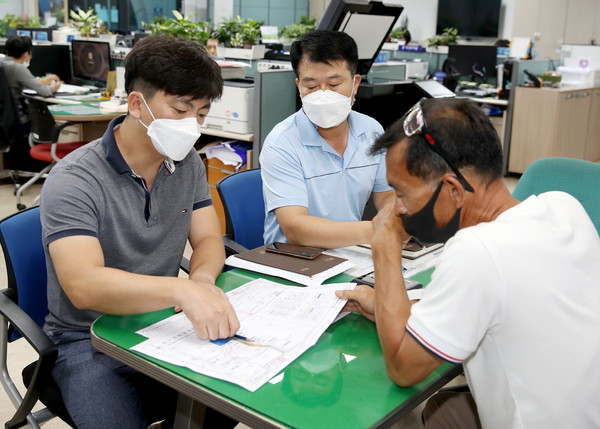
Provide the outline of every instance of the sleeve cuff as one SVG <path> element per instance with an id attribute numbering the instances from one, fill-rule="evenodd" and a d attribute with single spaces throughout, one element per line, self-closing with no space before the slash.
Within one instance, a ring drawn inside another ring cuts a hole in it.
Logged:
<path id="1" fill-rule="evenodd" d="M 59 231 L 48 236 L 46 240 L 46 246 L 52 242 L 65 237 L 82 235 L 87 236 L 98 237 L 96 231 L 89 230 L 83 229 L 71 229 L 69 230 Z"/>
<path id="2" fill-rule="evenodd" d="M 208 199 L 203 201 L 198 202 L 193 205 L 193 210 L 195 210 L 213 205 L 213 203 L 212 199 Z"/>
<path id="3" fill-rule="evenodd" d="M 428 330 L 411 315 L 407 322 L 406 327 L 407 332 L 418 342 L 425 348 L 442 359 L 451 363 L 461 363 L 471 354 L 452 345 L 434 335 Z"/>

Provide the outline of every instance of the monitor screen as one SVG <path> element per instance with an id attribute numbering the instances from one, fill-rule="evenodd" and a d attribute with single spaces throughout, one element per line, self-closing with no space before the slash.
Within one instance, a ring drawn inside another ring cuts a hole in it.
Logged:
<path id="1" fill-rule="evenodd" d="M 15 34 L 19 36 L 27 36 L 31 38 L 35 42 L 47 42 L 52 41 L 52 30 L 45 28 L 38 28 L 18 27 Z"/>
<path id="2" fill-rule="evenodd" d="M 73 74 L 75 78 L 87 80 L 106 82 L 108 72 L 111 66 L 111 57 L 110 44 L 107 42 L 103 42 L 83 40 L 72 40 L 72 54 Z"/>
<path id="3" fill-rule="evenodd" d="M 70 46 L 65 44 L 48 44 L 44 45 L 34 45 L 32 48 L 32 58 L 29 68 L 34 76 L 43 76 L 50 73 L 56 74 L 62 81 L 68 81 L 72 80 Z"/>
<path id="4" fill-rule="evenodd" d="M 404 7 L 397 5 L 388 6 L 379 1 L 368 1 L 358 2 L 350 0 L 331 0 L 328 5 L 317 27 L 320 30 L 342 31 L 350 35 L 357 42 L 359 61 L 357 73 L 363 75 L 369 71 L 381 47 L 389 35 Z"/>
<path id="5" fill-rule="evenodd" d="M 277 26 L 268 26 L 262 25 L 264 26 L 260 26 L 260 30 L 261 38 L 262 43 L 279 43 L 279 31 Z"/>
<path id="6" fill-rule="evenodd" d="M 472 80 L 476 80 L 478 77 L 490 84 L 496 78 L 497 50 L 496 46 L 486 45 L 449 45 L 448 56 L 447 62 L 444 67 L 445 73 L 454 73 L 458 72 L 461 76 L 465 76 Z"/>
<path id="7" fill-rule="evenodd" d="M 436 30 L 436 34 L 441 34 L 445 28 L 453 27 L 458 29 L 459 36 L 466 37 L 470 36 L 477 37 L 498 37 L 501 4 L 501 0 L 439 0 Z"/>

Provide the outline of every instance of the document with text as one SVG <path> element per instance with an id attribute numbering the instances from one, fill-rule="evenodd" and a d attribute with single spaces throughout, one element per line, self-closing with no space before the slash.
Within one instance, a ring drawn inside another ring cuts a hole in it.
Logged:
<path id="1" fill-rule="evenodd" d="M 340 312 L 346 301 L 335 297 L 335 291 L 353 289 L 356 285 L 352 283 L 337 283 L 314 288 L 288 286 L 262 279 L 257 279 L 226 293 L 240 321 L 241 327 L 235 337 L 214 341 L 198 339 L 192 325 L 183 313 L 176 314 L 136 332 L 148 339 L 130 349 L 163 361 L 188 368 L 202 374 L 235 383 L 253 392 L 268 381 L 315 343 Z"/>

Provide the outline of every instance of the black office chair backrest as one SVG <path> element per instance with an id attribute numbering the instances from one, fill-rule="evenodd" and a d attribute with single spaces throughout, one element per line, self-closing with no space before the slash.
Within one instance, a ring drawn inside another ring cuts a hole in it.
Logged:
<path id="1" fill-rule="evenodd" d="M 29 115 L 31 122 L 31 132 L 30 136 L 33 143 L 37 144 L 42 143 L 53 143 L 57 141 L 60 131 L 56 125 L 54 118 L 49 110 L 46 102 L 32 97 L 25 97 L 25 101 L 27 105 Z"/>
<path id="2" fill-rule="evenodd" d="M 2 66 L 0 64 L 0 150 L 5 149 L 4 151 L 17 144 L 22 138 L 21 126 L 16 105 L 9 84 Z"/>

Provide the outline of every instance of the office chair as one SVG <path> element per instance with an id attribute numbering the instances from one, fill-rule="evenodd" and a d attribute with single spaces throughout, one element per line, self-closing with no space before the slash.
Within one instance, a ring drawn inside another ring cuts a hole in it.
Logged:
<path id="1" fill-rule="evenodd" d="M 8 168 L 0 171 L 0 178 L 11 177 L 15 185 L 15 193 L 17 189 L 20 177 L 30 177 L 36 174 L 29 171 L 24 171 L 30 167 L 27 161 L 31 159 L 28 152 L 23 151 L 25 146 L 28 146 L 27 139 L 23 133 L 19 117 L 17 106 L 4 71 L 0 65 L 0 154 L 5 154 L 5 159 Z M 23 160 L 25 154 L 27 160 Z"/>
<path id="2" fill-rule="evenodd" d="M 75 426 L 64 405 L 60 391 L 51 374 L 57 355 L 57 350 L 53 343 L 41 328 L 48 310 L 46 293 L 47 281 L 39 207 L 34 207 L 27 210 L 16 213 L 0 221 L 0 242 L 4 254 L 7 270 L 8 288 L 0 291 L 0 364 L 2 371 L 1 383 L 17 410 L 9 422 L 5 422 L 5 428 L 17 428 L 28 424 L 35 429 L 39 429 L 39 424 L 55 416 L 59 417 L 73 428 Z M 38 359 L 23 369 L 22 377 L 27 391 L 23 397 L 16 388 L 7 368 L 8 360 L 8 344 L 22 337 L 25 338 L 38 354 Z M 47 408 L 35 412 L 31 411 L 39 399 Z"/>
<path id="3" fill-rule="evenodd" d="M 580 201 L 600 234 L 600 194 L 597 186 L 600 181 L 600 164 L 583 160 L 557 157 L 555 158 L 545 158 L 534 161 L 525 171 L 513 191 L 513 196 L 519 200 L 523 200 L 530 196 L 549 191 L 565 191 Z"/>
<path id="4" fill-rule="evenodd" d="M 21 203 L 21 196 L 26 189 L 45 176 L 58 161 L 71 152 L 87 143 L 82 141 L 60 143 L 58 140 L 60 132 L 67 126 L 83 123 L 68 121 L 59 125 L 55 122 L 54 118 L 49 110 L 45 101 L 31 97 L 26 97 L 26 102 L 31 123 L 31 131 L 29 136 L 30 146 L 30 156 L 34 159 L 49 163 L 24 184 L 18 187 L 16 194 L 16 202 L 18 210 L 22 210 L 27 207 Z M 35 204 L 39 198 L 39 195 L 34 202 Z"/>
<path id="5" fill-rule="evenodd" d="M 17 144 L 22 136 L 21 133 L 20 123 L 15 103 L 6 76 L 2 67 L 0 67 L 0 152 L 7 152 L 13 145 Z"/>
<path id="6" fill-rule="evenodd" d="M 217 183 L 216 187 L 224 207 L 226 222 L 226 233 L 224 239 L 228 253 L 232 254 L 258 247 L 264 244 L 263 239 L 265 212 L 260 169 L 253 169 L 238 172 L 224 178 Z"/>

